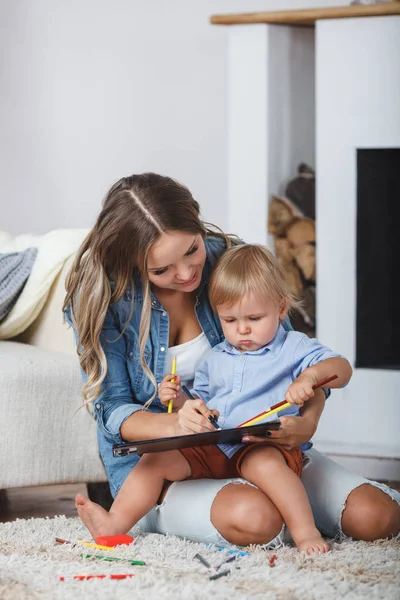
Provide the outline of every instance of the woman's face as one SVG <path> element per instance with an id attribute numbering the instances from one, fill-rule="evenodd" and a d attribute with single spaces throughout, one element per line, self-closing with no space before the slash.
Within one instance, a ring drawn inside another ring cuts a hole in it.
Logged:
<path id="1" fill-rule="evenodd" d="M 206 251 L 203 239 L 200 234 L 194 234 L 177 231 L 163 232 L 156 242 L 149 248 L 147 266 L 149 281 L 159 288 L 187 292 L 193 292 L 200 284 L 206 256 Z"/>

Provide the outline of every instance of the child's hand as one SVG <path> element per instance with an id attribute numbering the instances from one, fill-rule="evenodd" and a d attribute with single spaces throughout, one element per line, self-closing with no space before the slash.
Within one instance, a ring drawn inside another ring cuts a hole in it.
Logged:
<path id="1" fill-rule="evenodd" d="M 169 402 L 172 398 L 173 402 L 173 411 L 175 412 L 181 408 L 187 398 L 180 390 L 180 383 L 181 379 L 179 375 L 168 374 L 164 378 L 160 384 L 158 388 L 158 394 L 160 401 L 164 406 L 168 407 Z M 174 382 L 170 381 L 175 378 Z"/>
<path id="2" fill-rule="evenodd" d="M 311 375 L 302 374 L 290 385 L 285 395 L 285 400 L 292 404 L 296 404 L 300 407 L 304 405 L 304 402 L 308 400 L 314 396 L 314 391 L 313 386 L 317 384 L 317 381 L 315 377 Z"/>
<path id="3" fill-rule="evenodd" d="M 168 406 L 168 404 L 171 399 L 175 400 L 178 396 L 180 388 L 180 375 L 167 374 L 161 382 L 158 388 L 158 394 L 160 401 L 164 406 Z M 174 382 L 171 380 L 174 379 Z"/>

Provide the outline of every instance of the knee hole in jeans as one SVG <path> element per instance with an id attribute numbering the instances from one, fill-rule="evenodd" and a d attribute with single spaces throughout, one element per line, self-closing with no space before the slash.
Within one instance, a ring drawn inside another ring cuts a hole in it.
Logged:
<path id="1" fill-rule="evenodd" d="M 218 494 L 211 508 L 211 521 L 222 536 L 230 542 L 238 545 L 263 544 L 272 540 L 280 533 L 283 523 L 281 515 L 269 499 L 259 490 L 247 485 L 232 484 L 222 489 Z"/>
<path id="2" fill-rule="evenodd" d="M 357 540 L 372 541 L 387 538 L 397 534 L 400 527 L 400 508 L 397 502 L 376 487 L 369 484 L 363 484 L 352 491 L 349 496 L 342 514 L 342 527 L 345 535 Z"/>

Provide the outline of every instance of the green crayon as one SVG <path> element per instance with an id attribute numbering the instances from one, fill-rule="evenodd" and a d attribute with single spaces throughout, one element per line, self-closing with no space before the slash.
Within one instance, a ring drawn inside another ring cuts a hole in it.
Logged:
<path id="1" fill-rule="evenodd" d="M 135 560 L 125 559 L 114 557 L 99 555 L 84 554 L 80 554 L 80 557 L 90 559 L 88 558 L 93 558 L 106 561 L 109 562 L 113 562 L 118 561 L 127 562 L 132 565 L 144 566 L 146 562 L 142 561 L 139 561 Z"/>
<path id="2" fill-rule="evenodd" d="M 230 571 L 228 570 L 224 571 L 223 571 L 217 574 L 215 574 L 209 577 L 209 580 L 215 580 L 219 578 L 223 577 L 230 574 Z"/>

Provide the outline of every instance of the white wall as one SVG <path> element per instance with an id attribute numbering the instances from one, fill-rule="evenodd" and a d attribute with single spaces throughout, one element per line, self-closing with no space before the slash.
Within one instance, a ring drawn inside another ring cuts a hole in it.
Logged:
<path id="1" fill-rule="evenodd" d="M 318 23 L 316 48 L 317 58 L 316 80 L 317 84 L 317 200 L 316 205 L 318 250 L 317 273 L 317 334 L 324 343 L 345 355 L 354 366 L 356 355 L 356 261 L 357 191 L 356 148 L 400 148 L 400 15 L 382 18 L 331 20 Z M 400 406 L 399 401 L 400 371 L 392 370 L 354 368 L 353 377 L 348 387 L 335 392 L 325 408 L 316 437 L 318 447 L 331 453 L 390 458 L 392 466 L 389 477 L 397 480 L 400 475 L 400 457 Z M 371 280 L 371 295 L 375 283 Z"/>
<path id="2" fill-rule="evenodd" d="M 101 200 L 111 183 L 123 175 L 150 169 L 171 175 L 187 184 L 201 203 L 205 217 L 225 227 L 227 201 L 226 114 L 227 92 L 227 39 L 229 28 L 208 25 L 210 14 L 262 10 L 289 9 L 347 4 L 343 1 L 267 0 L 116 0 L 0 0 L 0 189 L 1 229 L 16 233 L 32 231 L 39 233 L 56 228 L 90 226 L 99 210 Z"/>
<path id="3" fill-rule="evenodd" d="M 267 235 L 268 205 L 272 195 L 284 193 L 287 181 L 295 175 L 299 163 L 305 161 L 314 166 L 315 140 L 314 29 L 310 28 L 261 24 L 248 24 L 229 28 L 228 109 L 228 199 L 227 214 L 229 231 L 239 231 L 245 241 L 274 245 Z"/>

